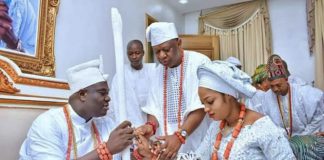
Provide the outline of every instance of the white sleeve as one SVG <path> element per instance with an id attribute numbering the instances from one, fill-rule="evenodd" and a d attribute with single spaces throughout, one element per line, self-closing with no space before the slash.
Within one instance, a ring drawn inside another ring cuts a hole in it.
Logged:
<path id="1" fill-rule="evenodd" d="M 22 146 L 20 152 L 20 159 L 26 160 L 30 159 L 35 160 L 60 160 L 65 159 L 65 151 L 63 146 L 67 146 L 67 142 L 62 142 L 62 134 L 60 134 L 61 129 L 60 129 L 55 120 L 55 118 L 48 114 L 42 114 L 34 121 L 27 135 L 27 137 Z"/>
<path id="2" fill-rule="evenodd" d="M 212 150 L 213 144 L 215 141 L 216 136 L 218 132 L 219 122 L 217 121 L 213 121 L 215 122 L 212 122 L 203 140 L 200 144 L 196 151 L 194 152 L 203 160 L 211 159 Z"/>
<path id="3" fill-rule="evenodd" d="M 301 90 L 302 95 L 303 105 L 305 108 L 306 113 L 307 117 L 307 125 L 305 129 L 301 134 L 302 135 L 308 135 L 313 134 L 316 132 L 320 131 L 321 127 L 322 124 L 323 126 L 324 102 L 324 96 L 323 92 L 318 89 L 314 88 L 310 86 L 303 86 Z"/>
<path id="4" fill-rule="evenodd" d="M 268 125 L 258 128 L 263 130 L 264 131 L 262 135 L 258 137 L 257 141 L 261 150 L 262 150 L 267 160 L 268 159 L 295 159 L 295 157 L 291 148 L 289 144 L 288 140 L 285 136 L 283 129 L 282 129 L 278 127 L 272 122 L 271 123 L 267 123 L 267 124 Z"/>

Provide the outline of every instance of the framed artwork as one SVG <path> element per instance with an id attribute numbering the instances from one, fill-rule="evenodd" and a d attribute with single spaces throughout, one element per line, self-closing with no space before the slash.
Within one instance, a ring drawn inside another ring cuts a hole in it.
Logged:
<path id="1" fill-rule="evenodd" d="M 154 61 L 154 56 L 153 49 L 150 42 L 149 41 L 148 43 L 146 39 L 146 53 L 144 56 L 144 59 L 146 63 L 153 63 Z M 146 22 L 146 24 L 145 31 L 147 27 L 151 24 L 155 22 L 158 22 L 158 20 L 157 20 L 148 14 L 145 14 Z"/>
<path id="2" fill-rule="evenodd" d="M 0 54 L 14 61 L 24 73 L 53 77 L 55 74 L 55 67 L 54 44 L 55 31 L 57 12 L 58 12 L 59 0 L 4 0 L 7 6 L 8 10 L 7 14 L 9 17 L 10 25 L 5 25 L 5 23 L 1 23 L 0 28 Z"/>

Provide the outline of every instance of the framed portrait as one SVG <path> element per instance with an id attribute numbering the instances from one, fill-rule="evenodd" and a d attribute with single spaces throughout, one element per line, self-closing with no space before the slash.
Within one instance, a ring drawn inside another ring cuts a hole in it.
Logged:
<path id="1" fill-rule="evenodd" d="M 55 34 L 55 29 L 57 13 L 58 12 L 59 0 L 0 0 L 3 1 L 8 9 L 6 17 L 1 17 L 2 21 L 0 21 L 0 54 L 14 61 L 24 73 L 53 77 L 55 74 L 54 40 Z"/>

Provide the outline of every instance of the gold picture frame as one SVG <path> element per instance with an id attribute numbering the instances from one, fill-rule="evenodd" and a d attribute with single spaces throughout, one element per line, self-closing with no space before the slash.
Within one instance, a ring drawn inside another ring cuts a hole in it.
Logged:
<path id="1" fill-rule="evenodd" d="M 38 21 L 37 26 L 37 40 L 35 46 L 35 51 L 34 56 L 27 55 L 16 51 L 6 50 L 0 50 L 0 54 L 14 61 L 20 68 L 22 72 L 32 74 L 44 76 L 55 77 L 55 62 L 54 47 L 55 33 L 56 19 L 60 0 L 39 0 L 38 14 L 37 21 Z"/>
<path id="2" fill-rule="evenodd" d="M 145 42 L 146 46 L 146 54 L 144 56 L 144 61 L 147 63 L 153 63 L 154 61 L 154 56 L 153 49 L 150 42 L 147 42 L 147 40 L 145 37 L 146 41 L 145 39 L 146 44 Z M 155 22 L 158 22 L 158 20 L 150 15 L 146 13 L 145 16 L 145 29 L 151 24 Z"/>

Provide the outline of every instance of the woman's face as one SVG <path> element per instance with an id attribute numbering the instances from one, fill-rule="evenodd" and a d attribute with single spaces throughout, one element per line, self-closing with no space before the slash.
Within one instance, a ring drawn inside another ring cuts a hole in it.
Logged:
<path id="1" fill-rule="evenodd" d="M 269 90 L 270 88 L 270 83 L 268 79 L 267 78 L 265 79 L 260 83 L 258 83 L 256 88 L 261 90 L 265 92 Z"/>
<path id="2" fill-rule="evenodd" d="M 229 116 L 230 112 L 229 100 L 229 96 L 225 96 L 224 94 L 218 92 L 207 88 L 201 87 L 199 87 L 198 92 L 201 101 L 205 106 L 205 107 L 204 111 L 208 114 L 210 118 L 216 121 L 222 120 Z"/>

